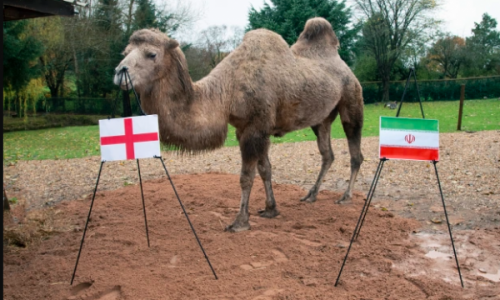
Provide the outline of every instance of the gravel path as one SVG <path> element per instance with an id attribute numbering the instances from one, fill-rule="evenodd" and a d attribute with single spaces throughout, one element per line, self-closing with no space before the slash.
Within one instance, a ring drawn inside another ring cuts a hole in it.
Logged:
<path id="1" fill-rule="evenodd" d="M 452 224 L 464 228 L 491 226 L 498 228 L 500 224 L 500 131 L 469 132 L 441 134 L 440 148 L 441 160 L 437 165 Z M 29 210 L 49 205 L 65 200 L 83 199 L 92 193 L 99 168 L 100 160 L 99 156 L 79 159 L 63 160 L 21 161 L 14 166 L 4 166 L 4 181 L 7 185 L 7 193 L 10 198 L 17 197 Z M 443 229 L 443 214 L 433 166 L 427 162 L 389 161 L 385 164 L 373 201 L 374 208 L 392 211 L 414 218 L 436 229 Z M 315 142 L 273 144 L 270 151 L 274 182 L 297 185 L 308 190 L 315 181 L 320 169 L 321 159 Z M 236 146 L 196 155 L 182 155 L 170 152 L 162 153 L 169 172 L 173 175 L 213 172 L 239 174 L 241 161 L 239 150 Z M 350 173 L 350 158 L 345 139 L 332 139 L 332 146 L 335 156 L 335 162 L 326 176 L 321 188 L 340 192 L 346 189 Z M 98 190 L 113 190 L 125 185 L 138 184 L 137 165 L 135 161 L 105 163 Z M 365 158 L 354 190 L 367 193 L 378 163 L 378 137 L 369 137 L 362 140 L 362 150 Z M 143 180 L 150 180 L 165 176 L 160 162 L 152 158 L 139 161 Z M 225 184 L 214 181 L 214 185 Z"/>

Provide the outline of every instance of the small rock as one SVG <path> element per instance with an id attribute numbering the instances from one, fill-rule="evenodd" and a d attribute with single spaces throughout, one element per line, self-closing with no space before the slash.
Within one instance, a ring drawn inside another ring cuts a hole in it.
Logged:
<path id="1" fill-rule="evenodd" d="M 435 218 L 431 219 L 431 222 L 437 224 L 443 223 L 441 222 L 443 221 L 439 218 Z"/>
<path id="2" fill-rule="evenodd" d="M 346 245 L 340 243 L 335 246 L 341 248 L 346 248 Z"/>
<path id="3" fill-rule="evenodd" d="M 272 260 L 271 262 L 253 262 L 249 264 L 254 268 L 259 269 L 260 269 L 264 268 L 272 264 Z"/>
<path id="4" fill-rule="evenodd" d="M 316 279 L 310 278 L 304 278 L 303 280 L 302 278 L 302 282 L 305 286 L 309 286 L 313 287 L 317 286 L 318 282 Z"/>
<path id="5" fill-rule="evenodd" d="M 481 268 L 479 268 L 479 271 L 482 273 L 487 273 L 487 271 L 485 269 Z"/>
<path id="6" fill-rule="evenodd" d="M 240 265 L 240 269 L 241 268 L 248 271 L 248 270 L 252 270 L 253 268 L 252 266 L 245 264 L 244 265 Z"/>

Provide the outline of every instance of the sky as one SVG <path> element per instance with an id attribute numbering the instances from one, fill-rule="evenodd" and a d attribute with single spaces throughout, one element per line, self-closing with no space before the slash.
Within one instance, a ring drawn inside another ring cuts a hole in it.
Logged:
<path id="1" fill-rule="evenodd" d="M 471 36 L 471 30 L 474 26 L 474 22 L 480 23 L 482 15 L 486 12 L 500 23 L 500 0 L 441 0 L 444 4 L 436 13 L 435 17 L 444 21 L 442 30 L 463 37 Z M 202 30 L 212 25 L 217 25 L 238 26 L 244 28 L 248 23 L 248 11 L 252 6 L 258 10 L 262 8 L 265 0 L 189 0 L 192 6 L 198 8 L 201 13 L 201 19 L 195 25 L 196 30 Z M 348 5 L 354 1 L 347 0 Z M 500 24 L 496 29 L 500 31 Z M 271 1 L 267 0 L 268 4 Z"/>

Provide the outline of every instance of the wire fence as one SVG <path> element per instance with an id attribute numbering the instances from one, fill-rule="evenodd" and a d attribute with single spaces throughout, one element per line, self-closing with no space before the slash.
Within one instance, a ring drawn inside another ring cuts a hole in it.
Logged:
<path id="1" fill-rule="evenodd" d="M 110 98 L 79 98 L 69 97 L 47 98 L 37 106 L 37 112 L 53 113 L 60 114 L 66 114 L 99 115 L 111 115 L 114 108 L 115 115 L 119 116 L 123 114 L 123 105 L 122 94 L 116 101 L 116 97 Z M 140 115 L 140 109 L 133 95 L 130 98 L 130 104 L 134 115 Z"/>
<path id="2" fill-rule="evenodd" d="M 483 77 L 456 79 L 434 80 L 421 80 L 417 82 L 422 101 L 448 101 L 459 100 L 460 96 L 460 86 L 465 83 L 465 99 L 473 99 L 496 98 L 500 97 L 500 76 L 492 76 L 490 77 Z M 61 114 L 94 115 L 110 115 L 113 110 L 113 104 L 116 99 L 115 114 L 117 117 L 123 115 L 122 95 L 117 99 L 115 94 L 107 98 L 85 97 L 43 97 L 37 101 L 33 101 L 35 107 L 29 107 L 27 111 L 30 113 Z M 382 82 L 361 82 L 365 104 L 381 102 L 383 93 Z M 401 100 L 406 81 L 396 81 L 390 83 L 389 92 L 391 101 Z M 414 81 L 410 80 L 407 92 L 405 98 L 406 102 L 418 101 L 417 92 Z M 4 115 L 9 115 L 16 116 L 16 102 L 11 99 L 4 99 Z M 130 104 L 134 115 L 140 115 L 140 110 L 133 94 L 130 94 Z"/>
<path id="3" fill-rule="evenodd" d="M 429 80 L 423 80 L 417 81 L 421 99 L 423 101 L 451 101 L 460 99 L 460 85 L 465 84 L 465 99 L 474 99 L 495 98 L 500 97 L 500 76 L 492 76 L 490 77 L 481 77 L 457 79 Z M 362 82 L 364 102 L 367 104 L 381 101 L 383 92 L 382 82 Z M 401 99 L 405 87 L 406 81 L 396 81 L 390 83 L 389 89 L 390 99 L 394 101 Z M 418 101 L 417 92 L 414 81 L 411 78 L 406 92 L 405 101 L 409 102 Z"/>

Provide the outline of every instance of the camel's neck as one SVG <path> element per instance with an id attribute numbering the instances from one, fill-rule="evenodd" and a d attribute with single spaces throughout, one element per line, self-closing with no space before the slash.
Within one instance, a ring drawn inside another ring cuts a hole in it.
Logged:
<path id="1" fill-rule="evenodd" d="M 154 85 L 150 91 L 141 96 L 143 107 L 146 113 L 159 115 L 160 136 L 163 143 L 175 146 L 185 150 L 201 151 L 214 149 L 222 146 L 227 135 L 229 112 L 229 102 L 228 88 L 223 85 L 224 80 L 216 72 L 195 83 L 191 80 L 185 67 L 179 72 L 186 72 Z"/>

